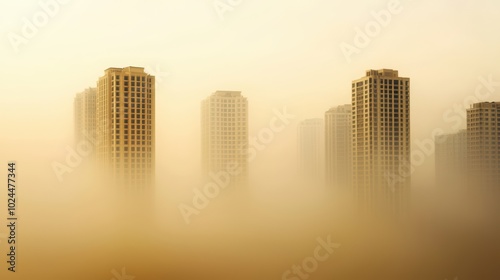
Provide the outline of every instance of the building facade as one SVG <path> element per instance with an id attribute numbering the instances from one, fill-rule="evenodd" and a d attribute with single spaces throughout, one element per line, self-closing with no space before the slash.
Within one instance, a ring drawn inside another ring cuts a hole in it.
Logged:
<path id="1" fill-rule="evenodd" d="M 490 191 L 498 192 L 500 189 L 500 102 L 482 102 L 471 105 L 467 112 L 467 137 L 468 145 L 467 152 L 469 176 L 469 187 L 475 190 L 491 192 Z"/>
<path id="2" fill-rule="evenodd" d="M 459 190 L 465 190 L 467 179 L 467 130 L 460 130 L 458 132 L 440 135 L 435 138 L 435 165 L 436 181 L 437 187 L 443 189 L 451 187 L 458 191 Z"/>
<path id="3" fill-rule="evenodd" d="M 125 68 L 109 68 L 105 70 L 104 76 L 100 77 L 97 83 L 97 158 L 108 175 L 112 176 L 116 186 L 135 192 L 144 192 L 153 186 L 155 171 L 155 77 L 146 73 L 142 67 L 127 67 Z"/>
<path id="4" fill-rule="evenodd" d="M 302 121 L 298 124 L 297 139 L 298 137 L 298 165 L 299 171 L 303 178 L 309 182 L 320 183 L 324 182 L 324 131 L 325 127 L 323 119 L 315 118 L 317 119 L 309 119 Z"/>
<path id="5" fill-rule="evenodd" d="M 230 175 L 230 185 L 245 186 L 248 182 L 248 154 L 246 150 L 248 147 L 248 100 L 238 91 L 217 91 L 201 102 L 202 165 L 204 180 L 212 180 L 211 177 L 221 172 L 225 172 Z"/>
<path id="6" fill-rule="evenodd" d="M 352 82 L 352 147 L 353 151 L 352 166 L 352 183 L 354 198 L 360 211 L 369 213 L 375 210 L 382 210 L 382 212 L 397 215 L 404 212 L 409 205 L 410 187 L 410 172 L 404 167 L 410 165 L 410 78 L 400 77 L 397 70 L 383 69 L 381 70 L 367 70 L 365 76 Z"/>
<path id="7" fill-rule="evenodd" d="M 351 139 L 351 115 L 352 105 L 348 104 L 332 108 L 325 113 L 325 173 L 326 183 L 328 187 L 337 188 L 346 188 L 350 187 L 351 177 L 352 152 Z"/>
<path id="8" fill-rule="evenodd" d="M 96 88 L 88 88 L 82 92 L 77 94 L 74 100 L 74 109 L 75 145 L 83 141 L 89 141 L 94 144 L 96 137 L 96 94 Z"/>

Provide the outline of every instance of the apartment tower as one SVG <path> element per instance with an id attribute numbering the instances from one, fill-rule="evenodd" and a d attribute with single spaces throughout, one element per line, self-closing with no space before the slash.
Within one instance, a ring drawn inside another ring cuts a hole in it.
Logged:
<path id="1" fill-rule="evenodd" d="M 469 187 L 475 190 L 489 193 L 494 192 L 498 194 L 500 191 L 500 102 L 480 102 L 472 105 L 467 111 L 467 135 L 468 147 L 467 151 L 469 175 Z"/>
<path id="2" fill-rule="evenodd" d="M 105 70 L 104 76 L 100 77 L 97 83 L 97 157 L 102 166 L 113 179 L 117 187 L 126 189 L 127 191 L 143 193 L 153 186 L 155 171 L 155 77 L 146 73 L 142 67 L 127 67 L 125 68 L 109 68 Z"/>
<path id="3" fill-rule="evenodd" d="M 435 163 L 436 183 L 438 188 L 443 189 L 447 189 L 451 188 L 457 191 L 461 191 L 465 190 L 467 179 L 467 130 L 461 130 L 457 132 L 440 135 L 435 138 Z"/>
<path id="4" fill-rule="evenodd" d="M 352 152 L 351 143 L 351 115 L 352 105 L 348 104 L 332 108 L 325 113 L 325 165 L 326 183 L 328 187 L 335 188 L 340 188 L 344 189 L 350 187 L 351 177 Z"/>
<path id="5" fill-rule="evenodd" d="M 362 213 L 369 213 L 380 210 L 384 213 L 398 215 L 403 213 L 408 206 L 410 193 L 410 173 L 407 167 L 410 165 L 410 78 L 399 77 L 397 70 L 384 69 L 380 70 L 367 70 L 365 76 L 352 82 L 352 147 L 353 151 L 352 172 L 352 179 L 353 191 L 358 208 Z"/>
<path id="6" fill-rule="evenodd" d="M 77 94 L 74 100 L 74 111 L 75 133 L 75 143 L 77 144 L 83 141 L 90 141 L 90 143 L 95 144 L 96 134 L 96 88 L 89 88 Z"/>
<path id="7" fill-rule="evenodd" d="M 317 118 L 315 119 L 308 119 L 299 123 L 298 128 L 298 157 L 299 171 L 303 177 L 305 179 L 310 182 L 319 183 L 324 183 L 324 131 L 325 127 L 323 119 Z"/>
<path id="8" fill-rule="evenodd" d="M 201 108 L 202 160 L 203 176 L 205 180 L 211 180 L 221 172 L 230 175 L 230 181 L 229 185 L 234 185 L 243 186 L 247 184 L 248 176 L 248 154 L 246 150 L 248 146 L 248 100 L 238 91 L 217 91 L 201 102 Z"/>

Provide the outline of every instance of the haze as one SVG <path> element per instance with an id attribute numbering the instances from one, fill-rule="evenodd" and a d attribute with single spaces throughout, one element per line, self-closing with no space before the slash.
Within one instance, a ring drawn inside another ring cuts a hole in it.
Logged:
<path id="1" fill-rule="evenodd" d="M 397 69 L 400 75 L 411 79 L 411 130 L 412 150 L 421 148 L 416 144 L 434 139 L 433 131 L 453 132 L 466 127 L 465 119 L 456 118 L 471 104 L 477 87 L 485 80 L 494 81 L 491 93 L 484 101 L 499 101 L 500 62 L 500 2 L 492 0 L 476 1 L 399 1 L 399 12 L 358 52 L 347 59 L 341 48 L 342 43 L 354 45 L 357 27 L 364 29 L 375 13 L 388 8 L 389 1 L 343 1 L 321 0 L 237 1 L 222 15 L 215 10 L 213 0 L 123 1 L 68 1 L 25 43 L 13 47 L 8 34 L 21 34 L 25 18 L 29 20 L 42 9 L 37 1 L 0 1 L 0 128 L 0 165 L 14 159 L 18 163 L 19 185 L 19 271 L 12 275 L 5 267 L 5 212 L 6 191 L 0 191 L 0 274 L 2 279 L 110 279 L 123 267 L 137 279 L 282 279 L 283 272 L 312 254 L 319 238 L 330 237 L 341 246 L 311 275 L 312 279 L 497 279 L 499 252 L 498 202 L 469 201 L 450 186 L 443 188 L 434 184 L 434 154 L 429 154 L 412 175 L 413 218 L 397 223 L 385 220 L 356 220 L 348 195 L 297 179 L 297 125 L 304 119 L 323 118 L 328 108 L 351 103 L 351 82 L 363 76 L 368 69 Z M 69 149 L 74 148 L 73 101 L 76 94 L 95 84 L 108 67 L 141 66 L 156 78 L 156 187 L 152 209 L 145 210 L 127 200 L 121 200 L 103 186 L 88 178 L 87 163 L 80 165 L 59 181 L 53 169 L 53 162 L 65 162 Z M 187 225 L 179 211 L 179 203 L 191 203 L 194 188 L 201 186 L 200 102 L 216 90 L 241 91 L 249 103 L 249 137 L 255 137 L 281 111 L 295 116 L 249 164 L 250 185 L 242 197 L 225 191 Z M 6 178 L 6 167 L 0 170 L 0 177 Z"/>

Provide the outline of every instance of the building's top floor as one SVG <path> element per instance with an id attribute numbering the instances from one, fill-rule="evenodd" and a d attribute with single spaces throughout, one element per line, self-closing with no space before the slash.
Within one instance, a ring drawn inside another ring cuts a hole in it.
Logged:
<path id="1" fill-rule="evenodd" d="M 246 104 L 247 102 L 247 98 L 242 95 L 240 91 L 216 91 L 204 99 L 202 100 L 202 104 L 208 105 L 211 104 L 228 103 L 226 102 L 232 103 L 236 102 L 237 103 L 242 103 Z"/>
<path id="2" fill-rule="evenodd" d="M 95 94 L 97 92 L 97 88 L 95 87 L 89 87 L 87 88 L 81 93 L 86 94 Z"/>
<path id="3" fill-rule="evenodd" d="M 225 97 L 241 97 L 241 91 L 217 91 L 213 93 L 212 96 Z"/>
<path id="4" fill-rule="evenodd" d="M 153 83 L 149 85 L 154 87 L 155 78 L 156 77 L 152 75 L 145 72 L 145 68 L 141 67 L 130 66 L 123 68 L 110 67 L 106 69 L 103 76 L 99 77 L 98 82 L 99 87 L 99 83 L 108 81 L 118 80 L 118 81 L 122 79 L 126 81 L 131 80 L 132 82 L 137 81 L 148 82 Z"/>
<path id="5" fill-rule="evenodd" d="M 330 108 L 327 112 L 328 113 L 351 113 L 352 107 L 352 105 L 350 104 L 344 104 L 346 105 L 342 105 Z"/>
<path id="6" fill-rule="evenodd" d="M 467 130 L 465 129 L 461 129 L 461 130 L 453 132 L 436 135 L 435 138 L 436 142 L 441 143 L 448 142 L 446 141 L 451 139 L 453 140 L 458 139 L 462 139 L 466 140 L 467 134 Z"/>
<path id="7" fill-rule="evenodd" d="M 500 109 L 500 102 L 478 102 L 480 103 L 475 103 L 470 105 L 470 109 L 468 110 L 477 109 Z"/>
<path id="8" fill-rule="evenodd" d="M 83 89 L 85 90 L 76 94 L 77 97 L 81 97 L 91 95 L 95 95 L 97 91 L 97 88 L 95 87 L 89 87 L 85 89 Z"/>
<path id="9" fill-rule="evenodd" d="M 398 70 L 386 69 L 383 69 L 379 70 L 366 70 L 366 75 L 367 77 L 374 76 L 379 76 L 386 77 L 395 78 L 399 77 L 398 72 Z"/>
<path id="10" fill-rule="evenodd" d="M 299 123 L 299 127 L 304 126 L 318 126 L 322 127 L 323 123 L 323 119 L 319 118 L 315 118 L 313 119 L 306 119 L 302 121 Z"/>
<path id="11" fill-rule="evenodd" d="M 353 87 L 358 86 L 367 85 L 367 84 L 372 82 L 377 83 L 378 80 L 382 80 L 390 84 L 392 80 L 399 81 L 404 81 L 407 86 L 409 85 L 409 81 L 410 79 L 406 77 L 400 77 L 397 70 L 387 69 L 382 69 L 378 70 L 367 70 L 366 72 L 366 76 L 364 76 L 358 79 L 352 81 L 352 83 Z"/>
<path id="12" fill-rule="evenodd" d="M 130 66 L 122 68 L 111 67 L 106 69 L 105 71 L 106 75 L 108 73 L 120 72 L 131 73 L 145 73 L 144 67 L 141 67 Z"/>

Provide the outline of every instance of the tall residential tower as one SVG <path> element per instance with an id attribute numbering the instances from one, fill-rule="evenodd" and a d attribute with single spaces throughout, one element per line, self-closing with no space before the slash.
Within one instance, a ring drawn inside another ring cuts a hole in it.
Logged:
<path id="1" fill-rule="evenodd" d="M 210 181 L 211 174 L 217 174 L 220 172 L 226 172 L 231 175 L 230 180 L 230 185 L 246 185 L 248 178 L 248 155 L 245 149 L 248 147 L 248 103 L 246 98 L 238 91 L 217 91 L 201 102 L 201 108 L 202 160 L 203 174 L 205 179 Z"/>
<path id="2" fill-rule="evenodd" d="M 397 70 L 383 69 L 381 70 L 367 70 L 365 76 L 352 82 L 352 135 L 353 161 L 352 170 L 353 174 L 352 181 L 355 199 L 361 212 L 372 212 L 377 209 L 385 213 L 398 215 L 408 206 L 410 193 L 410 174 L 402 169 L 410 164 L 410 78 L 399 77 Z"/>
<path id="3" fill-rule="evenodd" d="M 467 178 L 467 130 L 461 130 L 457 132 L 437 136 L 435 140 L 435 160 L 436 182 L 438 188 L 443 189 L 460 191 L 464 191 L 466 186 Z"/>
<path id="4" fill-rule="evenodd" d="M 493 191 L 498 194 L 500 191 L 500 102 L 483 102 L 474 104 L 467 110 L 467 135 L 468 149 L 467 153 L 469 176 L 469 187 L 476 190 L 489 192 Z"/>
<path id="5" fill-rule="evenodd" d="M 324 128 L 324 123 L 323 119 L 316 118 L 318 119 L 308 119 L 299 123 L 298 128 L 298 155 L 299 171 L 304 178 L 310 182 L 319 183 L 324 183 Z"/>
<path id="6" fill-rule="evenodd" d="M 104 76 L 100 77 L 97 84 L 97 156 L 99 161 L 112 177 L 118 187 L 135 192 L 144 192 L 153 186 L 155 170 L 155 77 L 146 73 L 142 67 L 127 67 L 125 68 L 109 68 L 105 70 Z"/>
<path id="7" fill-rule="evenodd" d="M 77 94 L 74 100 L 74 110 L 75 132 L 75 142 L 78 143 L 82 141 L 90 141 L 94 144 L 96 136 L 96 88 L 88 88 L 82 92 Z"/>
<path id="8" fill-rule="evenodd" d="M 352 105 L 348 104 L 332 108 L 325 113 L 325 163 L 326 183 L 328 187 L 341 188 L 346 188 L 350 187 L 351 177 L 352 150 L 351 145 L 351 113 Z"/>

